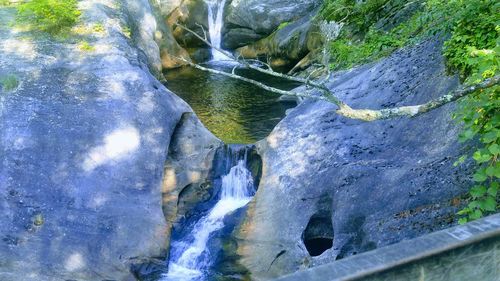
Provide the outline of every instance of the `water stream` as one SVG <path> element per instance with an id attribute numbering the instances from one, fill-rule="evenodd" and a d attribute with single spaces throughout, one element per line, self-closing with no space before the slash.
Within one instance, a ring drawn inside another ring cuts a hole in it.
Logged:
<path id="1" fill-rule="evenodd" d="M 220 192 L 218 200 L 208 213 L 196 222 L 187 236 L 183 237 L 177 241 L 174 240 L 170 251 L 171 255 L 168 267 L 168 272 L 160 281 L 195 281 L 207 280 L 208 272 L 215 258 L 209 250 L 208 244 L 212 235 L 224 227 L 224 219 L 229 216 L 237 210 L 245 206 L 253 197 L 255 190 L 252 174 L 247 168 L 247 153 L 246 148 L 244 152 L 228 150 L 230 155 L 226 157 L 233 165 L 227 174 L 222 177 Z M 239 157 L 236 161 L 230 161 L 235 157 Z"/>
<path id="2" fill-rule="evenodd" d="M 220 52 L 215 49 L 216 48 L 221 48 L 222 36 L 223 16 L 226 0 L 206 0 L 208 8 L 208 23 L 210 39 L 210 42 L 214 48 L 211 50 L 212 54 L 212 60 L 217 61 L 226 59 L 226 57 Z"/>
<path id="3" fill-rule="evenodd" d="M 168 263 L 168 272 L 163 275 L 159 281 L 201 281 L 212 280 L 214 275 L 218 275 L 216 262 L 222 254 L 220 247 L 221 240 L 228 236 L 241 216 L 237 211 L 247 205 L 255 193 L 254 177 L 247 167 L 247 147 L 239 145 L 227 146 L 222 166 L 215 189 L 219 193 L 213 201 L 214 206 L 182 222 L 180 229 L 174 229 Z M 165 72 L 168 87 L 190 104 L 204 124 L 215 134 L 227 143 L 251 143 L 264 138 L 281 119 L 287 109 L 295 105 L 295 102 L 281 102 L 278 95 L 263 90 L 253 85 L 219 75 L 215 75 L 187 67 Z M 226 0 L 205 0 L 208 7 L 208 21 L 211 44 L 217 48 L 221 48 L 221 32 L 223 21 L 223 13 Z M 295 84 L 261 74 L 257 72 L 236 68 L 238 74 L 285 89 L 295 88 Z M 221 61 L 226 57 L 216 49 L 212 49 L 212 61 L 208 64 L 212 68 L 228 71 L 235 66 Z"/>

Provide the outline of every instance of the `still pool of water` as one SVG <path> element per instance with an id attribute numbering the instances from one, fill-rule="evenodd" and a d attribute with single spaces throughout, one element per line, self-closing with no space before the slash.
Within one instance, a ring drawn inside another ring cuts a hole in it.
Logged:
<path id="1" fill-rule="evenodd" d="M 295 106 L 296 102 L 289 102 L 279 101 L 279 95 L 264 90 L 252 84 L 220 75 L 210 73 L 189 67 L 185 67 L 173 70 L 169 70 L 164 73 L 167 80 L 166 87 L 183 99 L 190 105 L 207 128 L 218 137 L 226 143 L 240 143 L 244 144 L 253 143 L 266 137 L 285 115 L 286 110 Z M 286 90 L 292 89 L 298 86 L 297 84 L 251 70 L 245 69 L 236 69 L 237 74 Z M 208 67 L 229 72 L 235 66 L 222 62 L 210 62 Z"/>

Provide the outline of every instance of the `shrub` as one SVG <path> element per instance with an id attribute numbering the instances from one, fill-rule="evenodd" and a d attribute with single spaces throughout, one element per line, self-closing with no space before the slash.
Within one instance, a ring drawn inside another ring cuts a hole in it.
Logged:
<path id="1" fill-rule="evenodd" d="M 420 29 L 419 16 L 417 15 L 411 19 L 395 28 L 389 32 L 385 32 L 374 28 L 370 28 L 363 39 L 356 42 L 344 35 L 338 40 L 332 42 L 330 48 L 332 55 L 332 59 L 331 68 L 336 69 L 341 69 L 350 67 L 378 59 L 387 56 L 395 50 L 402 47 L 412 40 L 413 35 Z"/>
<path id="2" fill-rule="evenodd" d="M 71 28 L 78 20 L 81 13 L 77 8 L 77 0 L 32 0 L 18 6 L 18 20 L 21 22 L 30 24 L 35 28 L 39 30 L 51 33 L 58 33 L 65 29 Z"/>
<path id="3" fill-rule="evenodd" d="M 458 213 L 462 216 L 459 222 L 462 223 L 479 218 L 486 214 L 496 211 L 499 203 L 500 155 L 500 86 L 496 86 L 483 91 L 478 91 L 462 100 L 454 117 L 465 125 L 459 140 L 463 142 L 473 139 L 478 139 L 479 141 L 471 155 L 464 155 L 456 162 L 456 166 L 471 156 L 477 167 L 473 179 L 476 183 L 470 190 L 470 201 L 466 207 Z M 451 38 L 445 43 L 444 51 L 449 67 L 458 70 L 465 83 L 477 83 L 500 73 L 500 28 L 498 24 L 499 5 L 493 1 L 471 0 L 458 10 L 459 16 L 453 29 Z"/>
<path id="4" fill-rule="evenodd" d="M 341 21 L 346 23 L 346 25 L 351 25 L 356 32 L 365 32 L 374 21 L 369 15 L 374 13 L 386 4 L 390 0 L 367 0 L 363 2 L 352 0 L 328 0 L 324 2 L 320 12 L 320 15 L 323 19 L 340 22 Z"/>

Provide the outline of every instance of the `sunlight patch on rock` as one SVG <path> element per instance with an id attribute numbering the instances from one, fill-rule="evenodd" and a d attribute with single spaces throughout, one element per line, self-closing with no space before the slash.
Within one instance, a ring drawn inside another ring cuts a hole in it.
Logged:
<path id="1" fill-rule="evenodd" d="M 104 139 L 104 144 L 94 148 L 89 152 L 83 163 L 83 169 L 88 172 L 93 170 L 96 168 L 109 162 L 122 159 L 134 152 L 139 148 L 140 142 L 140 135 L 138 130 L 134 127 L 125 127 L 127 128 L 118 129 L 107 135 Z"/>
<path id="2" fill-rule="evenodd" d="M 8 39 L 3 42 L 1 49 L 4 53 L 11 54 L 23 58 L 32 60 L 36 58 L 37 56 L 37 52 L 36 52 L 34 44 L 30 41 L 26 40 L 12 39 Z"/>
<path id="3" fill-rule="evenodd" d="M 65 264 L 65 269 L 70 272 L 72 272 L 82 268 L 86 265 L 82 255 L 79 253 L 73 253 L 73 254 L 69 256 Z"/>

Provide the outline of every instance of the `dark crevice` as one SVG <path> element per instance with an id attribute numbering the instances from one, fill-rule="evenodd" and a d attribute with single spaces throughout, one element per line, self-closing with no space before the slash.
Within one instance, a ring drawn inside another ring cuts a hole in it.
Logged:
<path id="1" fill-rule="evenodd" d="M 310 256 L 319 256 L 329 249 L 333 247 L 334 232 L 332 223 L 331 200 L 329 197 L 323 197 L 317 204 L 317 211 L 310 219 L 305 230 L 304 231 L 302 236 L 303 242 Z"/>
<path id="2" fill-rule="evenodd" d="M 316 238 L 310 239 L 305 241 L 306 247 L 308 251 L 311 256 L 318 256 L 325 252 L 327 250 L 333 247 L 333 238 L 323 238 L 319 237 L 321 238 Z"/>
<path id="3" fill-rule="evenodd" d="M 277 259 L 281 256 L 286 253 L 286 250 L 283 250 L 278 253 L 270 264 L 267 270 L 268 272 L 272 266 Z"/>

